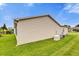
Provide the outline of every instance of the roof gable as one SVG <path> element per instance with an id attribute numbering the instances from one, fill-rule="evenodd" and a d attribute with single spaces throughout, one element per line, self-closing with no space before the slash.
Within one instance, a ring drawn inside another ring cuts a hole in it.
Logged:
<path id="1" fill-rule="evenodd" d="M 48 17 L 53 21 L 59 26 L 61 27 L 61 25 L 49 15 L 43 15 L 41 16 L 37 16 L 25 18 L 18 18 L 14 20 L 14 23 L 16 23 L 20 21 L 33 19 L 36 18 L 44 17 Z"/>

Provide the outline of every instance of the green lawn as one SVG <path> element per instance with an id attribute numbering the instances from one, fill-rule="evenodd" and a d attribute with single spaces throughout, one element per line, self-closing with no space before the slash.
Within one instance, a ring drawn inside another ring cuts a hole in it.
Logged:
<path id="1" fill-rule="evenodd" d="M 15 35 L 11 34 L 13 35 L 2 35 L 2 37 L 0 37 L 0 55 L 5 56 L 3 55 L 7 56 L 5 55 L 10 56 L 64 56 L 62 55 L 67 56 L 65 55 L 69 56 L 73 55 L 73 56 L 77 55 L 76 56 L 78 55 L 79 57 L 79 33 L 69 33 L 69 34 L 59 41 L 55 41 L 52 39 L 48 39 L 36 42 L 31 43 L 18 46 L 16 46 L 16 40 Z"/>

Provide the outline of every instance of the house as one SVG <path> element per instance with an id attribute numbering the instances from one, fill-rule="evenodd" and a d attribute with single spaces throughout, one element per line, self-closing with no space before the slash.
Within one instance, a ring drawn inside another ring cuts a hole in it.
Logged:
<path id="1" fill-rule="evenodd" d="M 74 26 L 73 31 L 79 32 L 79 27 L 75 27 Z"/>
<path id="2" fill-rule="evenodd" d="M 64 26 L 60 27 L 64 30 L 62 32 L 64 33 L 62 33 L 64 36 L 68 34 L 69 30 L 68 27 Z"/>
<path id="3" fill-rule="evenodd" d="M 74 27 L 73 26 L 73 31 L 79 32 L 79 24 L 77 25 Z"/>
<path id="4" fill-rule="evenodd" d="M 64 32 L 65 36 L 68 32 L 67 33 L 68 30 L 62 26 L 55 20 L 49 15 L 44 15 L 42 16 L 38 16 L 26 18 L 15 19 L 14 24 L 14 29 L 15 27 L 14 31 L 16 35 L 17 41 L 17 45 L 19 45 L 31 42 L 42 40 L 50 38 L 53 38 L 54 35 L 63 35 L 64 30 L 62 29 L 65 29 L 65 34 Z"/>

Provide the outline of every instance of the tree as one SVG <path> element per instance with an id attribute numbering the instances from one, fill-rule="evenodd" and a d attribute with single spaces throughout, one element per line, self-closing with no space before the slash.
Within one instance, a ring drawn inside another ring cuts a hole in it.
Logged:
<path id="1" fill-rule="evenodd" d="M 69 25 L 64 25 L 65 27 L 70 28 L 72 27 Z"/>
<path id="2" fill-rule="evenodd" d="M 68 32 L 72 31 L 71 30 L 71 26 L 69 25 L 63 25 L 68 28 Z"/>
<path id="3" fill-rule="evenodd" d="M 7 30 L 6 24 L 4 24 L 2 28 L 3 30 Z"/>
<path id="4" fill-rule="evenodd" d="M 0 33 L 3 34 L 13 34 L 14 33 L 14 29 L 9 27 L 8 29 L 6 25 L 7 24 L 3 24 L 3 25 L 0 29 Z"/>
<path id="5" fill-rule="evenodd" d="M 75 26 L 75 27 L 79 27 L 79 24 Z"/>
<path id="6" fill-rule="evenodd" d="M 5 24 L 0 28 L 2 29 L 4 34 L 6 34 L 7 30 L 8 30 L 6 26 L 6 24 Z"/>
<path id="7" fill-rule="evenodd" d="M 14 29 L 11 27 L 9 27 L 8 30 L 7 34 L 8 33 L 9 34 L 13 34 L 14 33 Z"/>
<path id="8" fill-rule="evenodd" d="M 73 31 L 79 32 L 79 24 L 78 24 L 74 27 Z"/>

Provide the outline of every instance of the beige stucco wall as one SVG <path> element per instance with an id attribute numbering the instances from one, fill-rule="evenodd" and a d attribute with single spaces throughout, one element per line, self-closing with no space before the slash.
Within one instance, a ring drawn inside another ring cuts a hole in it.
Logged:
<path id="1" fill-rule="evenodd" d="M 60 27 L 53 21 L 48 17 L 42 17 L 38 18 L 32 19 L 20 21 L 17 23 L 17 45 L 19 45 L 27 43 L 41 40 L 49 38 L 50 38 L 54 37 L 52 36 L 56 34 L 61 34 L 62 30 L 61 27 Z"/>

